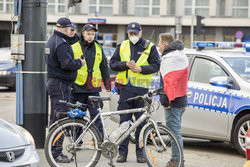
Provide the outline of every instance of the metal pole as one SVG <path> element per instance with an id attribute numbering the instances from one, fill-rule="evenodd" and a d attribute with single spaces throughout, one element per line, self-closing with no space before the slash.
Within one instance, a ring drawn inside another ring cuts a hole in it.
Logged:
<path id="1" fill-rule="evenodd" d="M 95 35 L 96 35 L 95 38 L 96 42 L 98 39 L 98 32 L 99 32 L 98 28 L 98 24 L 96 24 L 96 29 L 98 30 Z"/>
<path id="2" fill-rule="evenodd" d="M 22 22 L 21 33 L 25 35 L 25 59 L 23 62 L 23 105 L 24 111 L 23 124 L 24 128 L 28 130 L 32 135 L 34 137 L 37 148 L 43 148 L 45 139 L 46 117 L 47 108 L 45 82 L 45 57 L 44 59 L 45 51 L 46 40 L 47 8 L 47 4 L 46 0 L 23 0 L 22 17 Z"/>
<path id="3" fill-rule="evenodd" d="M 191 43 L 190 47 L 193 48 L 194 34 L 194 23 L 193 22 L 195 14 L 195 0 L 192 0 L 192 14 L 191 18 L 192 16 L 191 21 L 191 32 L 190 30 Z"/>

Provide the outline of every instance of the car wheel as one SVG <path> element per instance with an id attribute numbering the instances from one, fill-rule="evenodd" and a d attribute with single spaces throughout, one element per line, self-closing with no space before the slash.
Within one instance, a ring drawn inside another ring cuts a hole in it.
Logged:
<path id="1" fill-rule="evenodd" d="M 235 147 L 239 153 L 243 156 L 245 156 L 245 136 L 247 131 L 250 127 L 250 114 L 248 114 L 240 118 L 236 124 L 233 135 L 234 143 Z"/>

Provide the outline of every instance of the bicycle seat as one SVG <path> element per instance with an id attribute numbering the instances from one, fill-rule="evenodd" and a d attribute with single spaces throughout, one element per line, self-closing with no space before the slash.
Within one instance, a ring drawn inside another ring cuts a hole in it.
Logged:
<path id="1" fill-rule="evenodd" d="M 110 100 L 110 97 L 105 97 L 93 96 L 89 96 L 89 98 L 92 102 L 97 103 L 102 102 L 100 101 L 105 101 Z"/>

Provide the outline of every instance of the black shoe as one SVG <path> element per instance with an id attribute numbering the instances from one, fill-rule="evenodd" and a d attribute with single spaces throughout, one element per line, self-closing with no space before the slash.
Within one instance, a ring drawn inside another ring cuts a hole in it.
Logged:
<path id="1" fill-rule="evenodd" d="M 146 163 L 146 161 L 144 157 L 142 156 L 144 155 L 137 155 L 137 162 L 140 163 Z"/>
<path id="2" fill-rule="evenodd" d="M 56 156 L 55 161 L 58 163 L 69 163 L 71 161 L 68 157 L 67 155 L 61 155 L 57 157 Z"/>
<path id="3" fill-rule="evenodd" d="M 121 163 L 123 163 L 127 161 L 126 159 L 128 158 L 124 155 L 119 155 L 116 161 L 116 162 Z"/>

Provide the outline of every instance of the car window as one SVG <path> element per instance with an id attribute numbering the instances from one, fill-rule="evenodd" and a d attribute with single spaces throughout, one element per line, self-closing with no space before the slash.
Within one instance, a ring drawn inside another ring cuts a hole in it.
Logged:
<path id="1" fill-rule="evenodd" d="M 248 57 L 227 57 L 223 59 L 232 67 L 232 68 L 241 78 L 248 82 L 250 82 L 250 58 Z"/>
<path id="2" fill-rule="evenodd" d="M 190 74 L 190 76 L 189 80 L 192 81 L 200 82 L 205 83 L 209 83 L 210 79 L 214 77 L 224 76 L 228 76 L 220 66 L 214 62 L 210 60 L 202 58 L 195 58 Z"/>

